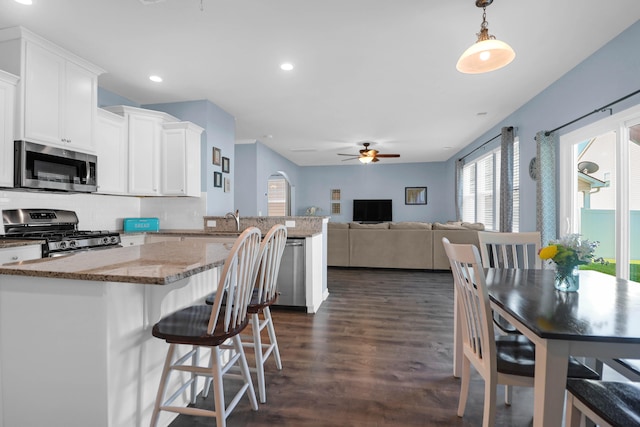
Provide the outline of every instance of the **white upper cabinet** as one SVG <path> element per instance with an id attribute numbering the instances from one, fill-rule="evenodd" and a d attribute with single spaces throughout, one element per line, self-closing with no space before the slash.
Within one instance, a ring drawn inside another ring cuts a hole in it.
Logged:
<path id="1" fill-rule="evenodd" d="M 129 193 L 136 195 L 160 195 L 159 180 L 159 167 L 162 121 L 160 118 L 149 115 L 139 114 L 128 114 L 128 121 L 129 167 Z"/>
<path id="2" fill-rule="evenodd" d="M 6 72 L 0 71 L 0 187 L 13 187 L 13 178 L 14 145 L 13 138 L 15 87 L 19 78 Z"/>
<path id="3" fill-rule="evenodd" d="M 121 116 L 102 109 L 98 108 L 97 114 L 96 135 L 96 153 L 99 159 L 97 171 L 98 177 L 98 192 L 104 194 L 127 194 L 128 190 L 127 186 L 128 182 L 128 154 L 127 131 L 127 122 L 125 118 Z"/>
<path id="4" fill-rule="evenodd" d="M 199 197 L 201 192 L 201 155 L 201 134 L 203 129 L 190 122 L 163 123 L 161 163 L 161 191 L 163 195 L 190 196 Z"/>
<path id="5" fill-rule="evenodd" d="M 200 173 L 200 136 L 203 129 L 189 122 L 181 122 L 176 118 L 163 112 L 119 105 L 103 108 L 108 111 L 123 116 L 127 122 L 128 188 L 128 194 L 140 196 L 192 196 L 197 197 L 201 196 Z M 98 171 L 103 166 L 104 161 L 111 162 L 99 157 Z M 105 183 L 99 180 L 100 192 Z"/>
<path id="6" fill-rule="evenodd" d="M 14 131 L 14 140 L 22 139 L 47 145 L 54 145 L 91 153 L 95 150 L 94 137 L 97 109 L 97 76 L 105 71 L 98 67 L 21 27 L 0 30 L 0 68 L 21 76 L 17 91 L 16 125 Z"/>

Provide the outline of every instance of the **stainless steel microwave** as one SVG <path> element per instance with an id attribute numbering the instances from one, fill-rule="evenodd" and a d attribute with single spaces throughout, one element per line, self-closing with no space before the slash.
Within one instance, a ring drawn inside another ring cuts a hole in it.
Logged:
<path id="1" fill-rule="evenodd" d="M 78 152 L 66 149 L 43 145 L 25 141 L 15 141 L 14 166 L 14 187 L 23 188 L 79 192 L 95 192 L 97 188 L 96 172 L 97 168 L 97 156 L 91 154 Z"/>

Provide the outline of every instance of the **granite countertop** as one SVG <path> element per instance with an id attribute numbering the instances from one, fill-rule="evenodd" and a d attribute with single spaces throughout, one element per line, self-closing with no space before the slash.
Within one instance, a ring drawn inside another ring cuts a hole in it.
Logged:
<path id="1" fill-rule="evenodd" d="M 128 232 L 118 231 L 124 235 L 147 234 L 162 235 L 176 235 L 202 237 L 238 237 L 242 232 L 224 231 L 218 231 L 212 232 L 201 229 L 171 229 L 169 230 L 162 230 L 155 232 L 148 231 L 146 232 Z M 321 234 L 321 232 L 314 232 L 306 230 L 296 230 L 288 229 L 288 238 L 306 238 Z"/>
<path id="2" fill-rule="evenodd" d="M 176 242 L 161 242 L 135 246 L 77 253 L 72 255 L 34 260 L 0 266 L 0 274 L 81 280 L 121 282 L 144 284 L 165 285 L 213 268 L 223 265 L 233 243 L 212 243 L 204 239 Z"/>
<path id="3" fill-rule="evenodd" d="M 43 240 L 24 240 L 8 239 L 0 238 L 0 249 L 32 245 L 40 245 L 46 242 Z"/>

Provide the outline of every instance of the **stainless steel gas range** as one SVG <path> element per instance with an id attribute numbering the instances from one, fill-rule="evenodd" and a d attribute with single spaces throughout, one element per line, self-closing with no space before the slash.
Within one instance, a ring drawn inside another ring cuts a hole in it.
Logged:
<path id="1" fill-rule="evenodd" d="M 119 233 L 107 231 L 92 231 L 78 230 L 78 217 L 74 211 L 53 209 L 14 209 L 10 210 L 3 210 L 3 221 L 5 232 L 3 238 L 29 240 L 44 240 L 45 242 L 42 246 L 42 257 L 53 257 L 83 251 L 119 247 L 121 242 Z"/>

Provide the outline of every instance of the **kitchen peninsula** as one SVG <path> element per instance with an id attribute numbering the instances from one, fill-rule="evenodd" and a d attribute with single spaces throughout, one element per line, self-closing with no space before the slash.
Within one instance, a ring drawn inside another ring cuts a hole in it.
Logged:
<path id="1" fill-rule="evenodd" d="M 181 232 L 152 233 L 155 243 L 89 252 L 54 258 L 47 258 L 0 266 L 0 423 L 0 427 L 17 427 L 28 425 L 145 426 L 149 423 L 167 344 L 151 336 L 151 328 L 163 315 L 200 301 L 216 287 L 219 271 L 234 241 L 228 231 Z M 319 268 L 326 267 L 326 247 L 323 243 L 325 232 L 298 233 L 308 244 Z M 310 275 L 316 275 L 326 288 L 326 273 L 311 270 Z M 159 425 L 169 425 L 173 414 L 163 413 Z M 321 297 L 311 305 L 317 310 L 324 294 L 321 289 L 312 293 Z M 34 392 L 43 397 L 34 406 Z M 326 228 L 326 219 L 319 219 L 321 224 Z"/>

